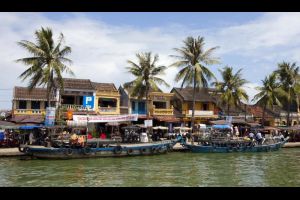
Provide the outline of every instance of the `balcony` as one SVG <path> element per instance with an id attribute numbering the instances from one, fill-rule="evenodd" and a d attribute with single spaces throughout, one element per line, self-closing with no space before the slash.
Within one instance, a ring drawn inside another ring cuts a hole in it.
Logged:
<path id="1" fill-rule="evenodd" d="M 195 114 L 194 112 L 195 117 L 219 117 L 216 115 L 214 115 L 214 111 L 202 110 L 195 110 Z M 189 111 L 183 111 L 183 115 L 185 115 L 187 117 L 191 117 L 192 115 L 192 110 L 187 110 Z"/>
<path id="2" fill-rule="evenodd" d="M 14 111 L 14 115 L 44 115 L 46 114 L 46 110 L 42 109 L 17 109 L 15 110 Z"/>
<path id="3" fill-rule="evenodd" d="M 100 114 L 119 114 L 119 111 L 117 107 L 100 107 L 99 105 L 98 110 Z"/>
<path id="4" fill-rule="evenodd" d="M 151 114 L 154 115 L 173 115 L 173 108 L 169 109 L 163 108 L 154 108 L 153 107 L 152 112 Z"/>
<path id="5" fill-rule="evenodd" d="M 76 111 L 86 111 L 86 107 L 85 107 L 82 105 L 67 104 L 62 104 L 61 107 L 61 109 L 65 110 L 69 110 L 70 109 Z"/>

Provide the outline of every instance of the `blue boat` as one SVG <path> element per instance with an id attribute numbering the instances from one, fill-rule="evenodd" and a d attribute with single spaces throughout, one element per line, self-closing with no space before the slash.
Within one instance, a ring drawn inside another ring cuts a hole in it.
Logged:
<path id="1" fill-rule="evenodd" d="M 213 125 L 213 130 L 209 135 L 209 137 L 203 138 L 195 142 L 189 143 L 183 140 L 180 144 L 192 152 L 197 153 L 220 153 L 241 152 L 262 152 L 277 151 L 287 142 L 289 138 L 275 139 L 265 139 L 260 143 L 255 140 L 250 140 L 250 138 L 238 138 L 232 136 L 231 126 L 227 124 L 220 125 Z"/>
<path id="2" fill-rule="evenodd" d="M 245 143 L 235 141 L 227 142 L 213 142 L 192 144 L 182 143 L 183 147 L 184 146 L 192 152 L 197 153 L 220 153 L 241 152 L 263 152 L 276 151 L 278 150 L 287 142 L 288 138 L 287 138 L 282 141 L 279 141 L 272 144 L 252 145 L 252 144 L 248 142 L 243 142 Z"/>
<path id="3" fill-rule="evenodd" d="M 66 159 L 85 158 L 108 157 L 116 157 L 133 156 L 152 155 L 163 154 L 168 152 L 172 150 L 174 145 L 182 139 L 178 138 L 173 140 L 167 140 L 149 143 L 129 144 L 104 144 L 98 141 L 97 147 L 82 147 L 77 148 L 63 147 L 58 148 L 54 147 L 32 146 L 23 146 L 22 151 L 27 155 L 35 158 L 48 159 Z"/>

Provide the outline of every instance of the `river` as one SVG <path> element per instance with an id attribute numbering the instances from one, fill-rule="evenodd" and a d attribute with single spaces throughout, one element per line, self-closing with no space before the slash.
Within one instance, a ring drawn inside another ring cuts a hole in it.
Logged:
<path id="1" fill-rule="evenodd" d="M 40 187 L 49 186 L 53 187 L 62 186 L 89 186 L 93 187 L 108 186 L 171 186 L 243 186 L 300 186 L 300 148 L 287 149 L 286 148 L 276 152 L 256 153 L 225 153 L 221 154 L 213 153 L 201 154 L 173 152 L 164 155 L 118 158 L 103 158 L 89 159 L 67 160 L 21 160 L 18 158 L 0 158 L 0 186 L 19 186 Z"/>

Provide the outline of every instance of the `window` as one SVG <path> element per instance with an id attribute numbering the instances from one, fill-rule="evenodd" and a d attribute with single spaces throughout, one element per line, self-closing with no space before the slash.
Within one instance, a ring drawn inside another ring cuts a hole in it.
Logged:
<path id="1" fill-rule="evenodd" d="M 75 97 L 73 96 L 62 96 L 62 104 L 75 104 Z"/>
<path id="2" fill-rule="evenodd" d="M 28 102 L 21 100 L 23 101 L 19 101 L 19 108 L 17 109 L 26 109 L 27 103 Z"/>
<path id="3" fill-rule="evenodd" d="M 166 102 L 164 102 L 154 101 L 153 104 L 155 107 L 155 108 L 166 109 Z"/>
<path id="4" fill-rule="evenodd" d="M 40 102 L 38 101 L 31 101 L 31 109 L 40 109 Z"/>
<path id="5" fill-rule="evenodd" d="M 145 111 L 145 102 L 139 102 L 138 105 L 138 110 L 141 111 Z"/>
<path id="6" fill-rule="evenodd" d="M 131 102 L 132 106 L 132 110 L 136 110 L 135 106 L 135 102 L 133 101 Z"/>
<path id="7" fill-rule="evenodd" d="M 209 110 L 209 106 L 208 103 L 203 103 L 203 109 L 204 111 Z"/>
<path id="8" fill-rule="evenodd" d="M 116 106 L 117 104 L 117 100 L 115 99 L 109 99 L 101 98 L 103 99 L 99 99 L 98 105 L 101 107 L 118 107 Z"/>

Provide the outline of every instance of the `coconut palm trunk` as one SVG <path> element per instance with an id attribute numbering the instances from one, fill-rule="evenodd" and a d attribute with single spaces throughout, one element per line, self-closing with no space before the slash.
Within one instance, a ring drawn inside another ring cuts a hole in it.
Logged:
<path id="1" fill-rule="evenodd" d="M 195 116 L 195 101 L 196 85 L 196 71 L 195 69 L 194 76 L 193 91 L 193 97 L 192 110 L 192 114 L 191 123 L 192 133 L 194 133 Z"/>
<path id="2" fill-rule="evenodd" d="M 288 92 L 288 103 L 287 118 L 287 126 L 290 126 L 290 111 L 291 97 L 291 92 L 289 87 Z"/>
<path id="3" fill-rule="evenodd" d="M 230 116 L 230 103 L 228 101 L 227 106 L 227 115 Z"/>

